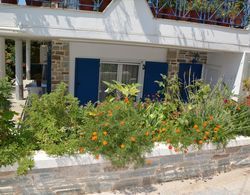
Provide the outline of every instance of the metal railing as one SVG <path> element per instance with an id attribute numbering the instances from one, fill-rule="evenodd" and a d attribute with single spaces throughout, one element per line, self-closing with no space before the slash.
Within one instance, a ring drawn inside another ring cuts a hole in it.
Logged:
<path id="1" fill-rule="evenodd" d="M 203 23 L 212 24 L 242 28 L 247 27 L 248 23 L 250 11 L 250 0 L 147 0 L 148 3 L 155 17 L 161 18 L 181 20 Z"/>
<path id="2" fill-rule="evenodd" d="M 26 0 L 26 4 L 27 6 L 46 7 L 52 7 L 52 6 L 57 8 L 70 9 L 88 10 L 91 11 L 103 11 L 112 0 Z M 1 3 L 18 4 L 18 0 L 1 0 Z"/>

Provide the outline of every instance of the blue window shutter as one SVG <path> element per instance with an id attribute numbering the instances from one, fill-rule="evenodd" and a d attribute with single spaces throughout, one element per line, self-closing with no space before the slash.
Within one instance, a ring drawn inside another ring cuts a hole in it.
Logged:
<path id="1" fill-rule="evenodd" d="M 149 61 L 145 63 L 145 72 L 144 76 L 143 95 L 143 99 L 145 99 L 149 94 L 150 98 L 151 96 L 156 94 L 160 89 L 158 85 L 155 81 L 161 81 L 162 79 L 161 74 L 166 75 L 167 75 L 168 71 L 168 65 L 167 63 L 157 62 L 151 62 Z"/>
<path id="2" fill-rule="evenodd" d="M 76 58 L 75 65 L 75 95 L 79 100 L 82 106 L 83 105 L 84 105 L 90 101 L 94 103 L 99 100 L 98 99 L 98 93 L 99 79 L 99 75 L 100 59 L 79 58 Z"/>
<path id="3" fill-rule="evenodd" d="M 187 85 L 192 84 L 194 80 L 201 79 L 202 69 L 202 64 L 198 64 L 184 63 L 180 63 L 179 66 L 179 74 L 178 72 L 179 81 L 181 82 L 180 93 L 182 100 L 186 102 L 188 101 L 188 94 L 186 89 L 185 88 Z"/>

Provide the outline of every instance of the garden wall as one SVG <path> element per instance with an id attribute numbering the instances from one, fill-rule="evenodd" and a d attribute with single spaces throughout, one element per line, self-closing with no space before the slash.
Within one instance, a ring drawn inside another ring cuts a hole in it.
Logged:
<path id="1" fill-rule="evenodd" d="M 21 194 L 78 194 L 113 190 L 116 189 L 121 189 L 133 186 L 138 186 L 149 185 L 155 183 L 197 177 L 207 177 L 222 172 L 231 170 L 231 169 L 250 165 L 250 138 L 240 137 L 235 140 L 230 142 L 228 146 L 225 150 L 216 150 L 215 146 L 211 145 L 205 145 L 202 150 L 198 151 L 194 149 L 190 148 L 187 154 L 178 153 L 168 150 L 166 145 L 162 144 L 157 144 L 151 154 L 147 154 L 146 165 L 137 169 L 130 167 L 118 169 L 111 166 L 110 163 L 100 158 L 97 160 L 87 154 L 74 157 L 68 157 L 52 158 L 40 151 L 35 157 L 36 167 L 27 175 L 18 177 L 14 171 L 15 167 L 0 168 L 0 194 L 10 194 L 14 193 Z"/>

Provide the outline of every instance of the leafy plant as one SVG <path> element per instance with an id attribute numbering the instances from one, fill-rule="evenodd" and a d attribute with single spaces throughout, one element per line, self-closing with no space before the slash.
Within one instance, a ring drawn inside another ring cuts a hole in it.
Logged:
<path id="1" fill-rule="evenodd" d="M 141 114 L 143 107 L 139 104 L 135 106 L 133 102 L 124 100 L 117 100 L 111 102 L 105 101 L 96 107 L 89 107 L 87 112 L 88 114 L 88 119 L 85 124 L 81 128 L 81 146 L 80 151 L 84 151 L 89 152 L 98 158 L 100 154 L 111 161 L 113 165 L 120 167 L 131 164 L 139 165 L 143 163 L 145 153 L 150 151 L 153 147 L 153 143 L 151 139 L 149 126 L 145 124 L 144 120 Z"/>
<path id="2" fill-rule="evenodd" d="M 45 150 L 48 154 L 53 155 L 73 154 L 78 148 L 79 142 L 78 140 L 79 134 L 78 134 L 81 123 L 81 114 L 82 110 L 79 106 L 78 100 L 69 94 L 67 93 L 67 89 L 66 85 L 62 83 L 55 91 L 49 94 L 43 95 L 40 99 L 37 95 L 31 96 L 31 106 L 26 109 L 27 115 L 25 119 L 22 123 L 22 127 L 24 130 L 33 134 L 33 141 L 35 144 L 37 149 Z"/>

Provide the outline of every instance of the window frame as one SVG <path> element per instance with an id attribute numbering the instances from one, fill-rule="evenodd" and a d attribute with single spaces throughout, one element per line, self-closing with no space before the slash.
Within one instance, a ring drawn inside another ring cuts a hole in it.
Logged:
<path id="1" fill-rule="evenodd" d="M 138 68 L 137 83 L 139 83 L 141 85 L 139 89 L 140 89 L 140 92 L 136 98 L 136 102 L 137 101 L 141 98 L 142 98 L 143 90 L 144 70 L 143 69 L 145 62 L 143 61 L 136 61 L 130 62 L 132 61 L 127 62 L 129 61 L 110 60 L 100 60 L 99 75 L 98 95 L 98 101 L 100 101 L 100 90 L 101 84 L 100 86 L 101 80 L 101 68 L 102 64 L 115 64 L 118 66 L 117 69 L 117 81 L 121 82 L 122 80 L 123 66 L 125 65 L 129 65 L 138 66 Z"/>

